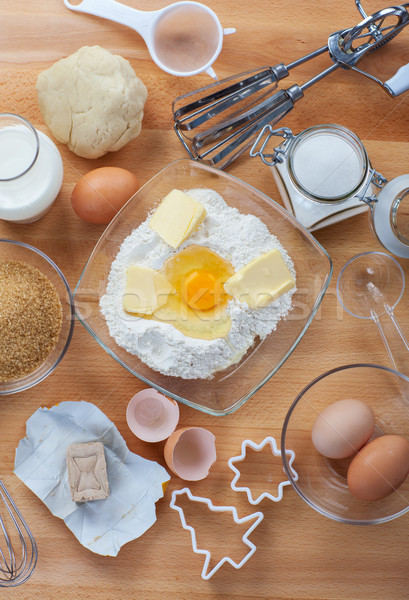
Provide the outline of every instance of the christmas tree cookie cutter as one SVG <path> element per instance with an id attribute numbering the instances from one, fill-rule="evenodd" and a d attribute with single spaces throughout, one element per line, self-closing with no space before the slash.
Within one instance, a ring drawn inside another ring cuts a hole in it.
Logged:
<path id="1" fill-rule="evenodd" d="M 275 502 L 281 501 L 283 496 L 283 490 L 284 486 L 290 485 L 290 480 L 282 480 L 278 485 L 278 490 L 276 496 L 266 491 L 262 493 L 256 498 L 254 498 L 249 487 L 241 486 L 236 485 L 241 475 L 240 471 L 235 467 L 235 463 L 242 462 L 246 459 L 247 448 L 249 447 L 258 452 L 262 450 L 265 446 L 269 444 L 273 455 L 281 458 L 281 452 L 278 448 L 274 437 L 268 436 L 259 444 L 247 439 L 242 442 L 240 455 L 232 457 L 228 460 L 228 465 L 235 475 L 231 483 L 232 490 L 238 492 L 246 492 L 248 500 L 252 505 L 258 505 L 265 497 Z M 285 454 L 289 456 L 288 464 L 295 481 L 298 479 L 298 475 L 292 466 L 295 456 L 294 450 L 286 449 Z"/>
<path id="2" fill-rule="evenodd" d="M 257 527 L 264 517 L 263 512 L 256 512 L 239 519 L 236 508 L 232 506 L 215 506 L 210 499 L 201 497 L 193 496 L 189 488 L 182 489 L 173 491 L 170 504 L 171 508 L 178 511 L 183 528 L 190 531 L 193 551 L 198 554 L 204 554 L 205 560 L 201 575 L 204 580 L 210 579 L 220 568 L 226 562 L 233 566 L 234 568 L 239 569 L 246 563 L 256 550 L 256 546 L 248 539 L 253 530 Z M 186 523 L 183 509 L 176 505 L 176 496 L 186 493 L 190 501 L 206 503 L 210 511 L 217 512 L 231 512 L 235 523 L 240 524 L 253 520 L 254 521 L 246 532 L 242 537 L 242 541 L 249 549 L 249 551 L 240 562 L 236 562 L 228 556 L 223 557 L 210 571 L 208 571 L 211 558 L 211 553 L 205 549 L 198 548 L 195 529 Z"/>

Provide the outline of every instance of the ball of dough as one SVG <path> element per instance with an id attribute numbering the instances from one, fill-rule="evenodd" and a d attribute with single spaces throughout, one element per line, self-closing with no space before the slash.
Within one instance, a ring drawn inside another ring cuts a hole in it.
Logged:
<path id="1" fill-rule="evenodd" d="M 138 136 L 141 130 L 144 106 L 147 96 L 147 90 L 142 82 L 135 74 L 129 62 L 121 56 L 112 54 L 108 51 L 98 46 L 89 47 L 85 46 L 73 54 L 56 62 L 53 66 L 39 75 L 36 86 L 40 108 L 47 125 L 55 137 L 77 155 L 86 158 L 98 158 L 110 151 L 117 151 L 130 141 Z"/>

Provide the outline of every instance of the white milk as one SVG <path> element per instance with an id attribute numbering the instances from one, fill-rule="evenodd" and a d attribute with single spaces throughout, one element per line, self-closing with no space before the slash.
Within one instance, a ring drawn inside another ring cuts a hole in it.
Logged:
<path id="1" fill-rule="evenodd" d="M 38 220 L 50 209 L 61 188 L 63 177 L 63 164 L 59 151 L 53 142 L 42 132 L 37 131 L 39 139 L 39 149 L 38 156 L 30 168 L 36 153 L 36 141 L 33 133 L 26 125 L 17 125 L 0 128 L 0 219 L 21 223 L 26 223 Z M 22 175 L 18 175 L 27 169 Z"/>

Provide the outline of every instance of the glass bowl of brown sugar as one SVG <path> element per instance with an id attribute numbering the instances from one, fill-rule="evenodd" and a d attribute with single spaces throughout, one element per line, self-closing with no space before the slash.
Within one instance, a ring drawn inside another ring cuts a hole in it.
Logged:
<path id="1" fill-rule="evenodd" d="M 37 384 L 53 372 L 63 357 L 71 341 L 74 324 L 74 312 L 72 295 L 67 280 L 56 264 L 41 251 L 25 243 L 6 239 L 0 239 L 0 396 L 23 391 Z"/>

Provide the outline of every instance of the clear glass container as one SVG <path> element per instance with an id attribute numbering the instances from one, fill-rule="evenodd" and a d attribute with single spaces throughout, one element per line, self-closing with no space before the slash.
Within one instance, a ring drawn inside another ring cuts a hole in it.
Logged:
<path id="1" fill-rule="evenodd" d="M 251 186 L 220 170 L 189 160 L 181 159 L 168 165 L 139 190 L 127 203 L 108 226 L 87 262 L 74 294 L 75 308 L 78 318 L 104 349 L 116 360 L 137 377 L 160 392 L 192 407 L 214 415 L 226 415 L 237 409 L 270 379 L 294 350 L 307 330 L 328 286 L 332 272 L 331 258 L 313 236 L 278 204 Z M 219 193 L 229 206 L 237 208 L 240 212 L 253 214 L 261 220 L 272 234 L 276 235 L 293 260 L 297 276 L 297 289 L 293 296 L 293 309 L 287 317 L 278 323 L 277 329 L 263 340 L 258 339 L 239 362 L 224 370 L 216 373 L 212 379 L 185 379 L 163 375 L 149 367 L 135 355 L 118 346 L 110 334 L 105 320 L 100 309 L 100 298 L 104 295 L 112 263 L 124 239 L 145 220 L 157 203 L 173 188 L 184 190 L 195 188 L 210 188 Z"/>
<path id="2" fill-rule="evenodd" d="M 0 239 L 0 260 L 19 261 L 35 267 L 45 275 L 54 286 L 59 296 L 62 307 L 62 326 L 56 344 L 43 363 L 30 373 L 22 377 L 5 382 L 0 382 L 0 397 L 24 391 L 38 384 L 51 374 L 59 364 L 64 356 L 69 346 L 73 333 L 75 318 L 72 294 L 68 283 L 64 275 L 56 264 L 40 250 L 26 243 L 5 239 Z"/>
<path id="3" fill-rule="evenodd" d="M 373 232 L 383 246 L 394 255 L 404 258 L 409 258 L 409 174 L 401 175 L 389 181 L 373 169 L 365 148 L 361 141 L 354 133 L 339 125 L 325 124 L 308 128 L 295 136 L 289 128 L 274 129 L 268 125 L 263 128 L 252 148 L 250 156 L 259 156 L 266 165 L 270 166 L 284 204 L 289 212 L 311 232 L 370 209 L 370 219 Z M 267 144 L 272 137 L 283 137 L 283 142 L 271 153 L 266 152 Z"/>
<path id="4" fill-rule="evenodd" d="M 0 113 L 0 219 L 20 223 L 28 223 L 38 220 L 50 209 L 60 190 L 63 179 L 63 164 L 59 151 L 53 142 L 43 133 L 35 129 L 32 124 L 21 116 L 8 113 Z"/>
<path id="5" fill-rule="evenodd" d="M 375 201 L 371 203 L 371 221 L 373 231 L 380 242 L 388 251 L 397 256 L 403 258 L 409 258 L 409 174 L 405 174 L 397 177 L 388 182 L 379 192 Z"/>
<path id="6" fill-rule="evenodd" d="M 371 195 L 374 191 L 371 181 L 373 173 L 367 153 L 361 141 L 354 133 L 339 125 L 333 124 L 325 124 L 309 128 L 296 135 L 287 136 L 283 144 L 278 148 L 277 159 L 272 166 L 272 172 L 286 207 L 305 227 L 312 231 L 366 211 L 368 207 L 360 196 L 361 191 Z"/>
<path id="7" fill-rule="evenodd" d="M 409 246 L 409 188 L 406 188 L 396 197 L 392 205 L 390 218 L 393 231 L 398 239 L 406 245 Z"/>
<path id="8" fill-rule="evenodd" d="M 281 452 L 286 474 L 294 488 L 305 502 L 319 513 L 336 521 L 356 525 L 369 525 L 388 521 L 409 512 L 409 476 L 400 487 L 384 498 L 375 501 L 359 500 L 350 493 L 347 483 L 347 472 L 352 457 L 341 459 L 326 458 L 317 451 L 312 442 L 311 432 L 317 416 L 329 405 L 337 401 L 350 398 L 362 401 L 373 410 L 375 417 L 374 438 L 386 435 L 399 435 L 409 439 L 409 413 L 408 409 L 409 389 L 409 378 L 403 374 L 386 367 L 366 363 L 341 366 L 324 373 L 311 382 L 298 394 L 287 413 L 282 430 L 281 445 Z M 289 458 L 286 449 L 295 451 L 295 459 L 290 469 Z M 292 468 L 296 471 L 298 478 L 294 476 Z"/>
<path id="9" fill-rule="evenodd" d="M 354 197 L 363 186 L 368 175 L 369 169 L 369 159 L 363 144 L 354 133 L 338 125 L 323 125 L 308 128 L 293 138 L 288 149 L 287 161 L 290 180 L 300 193 L 316 202 L 329 203 L 339 203 Z"/>

